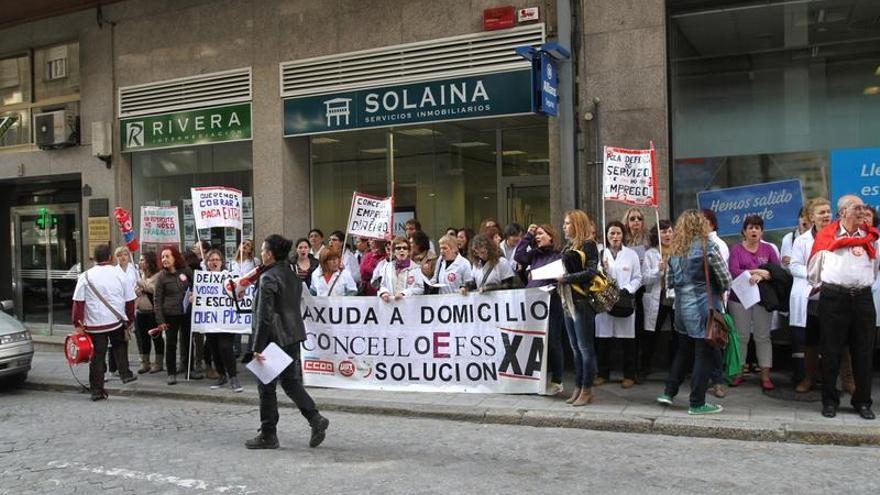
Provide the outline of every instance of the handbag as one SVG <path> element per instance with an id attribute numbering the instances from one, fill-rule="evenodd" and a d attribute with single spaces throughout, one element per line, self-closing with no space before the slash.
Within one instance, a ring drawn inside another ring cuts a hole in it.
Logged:
<path id="1" fill-rule="evenodd" d="M 723 313 L 712 308 L 712 288 L 709 276 L 707 248 L 707 242 L 703 239 L 703 262 L 707 293 L 709 310 L 705 330 L 705 342 L 712 347 L 721 348 L 727 345 L 729 337 L 729 329 Z"/>
<path id="2" fill-rule="evenodd" d="M 619 299 L 621 291 L 618 287 L 615 279 L 606 275 L 600 271 L 593 279 L 589 287 L 585 289 L 579 284 L 571 284 L 572 289 L 586 298 L 588 303 L 596 314 L 608 312 L 612 309 Z M 572 250 L 580 256 L 581 260 L 581 266 L 586 266 L 586 253 L 580 250 Z"/>
<path id="3" fill-rule="evenodd" d="M 608 311 L 608 315 L 623 318 L 631 316 L 635 310 L 635 296 L 627 290 L 620 290 L 618 294 L 618 299 Z M 599 258 L 604 258 L 604 249 L 603 251 Z"/>

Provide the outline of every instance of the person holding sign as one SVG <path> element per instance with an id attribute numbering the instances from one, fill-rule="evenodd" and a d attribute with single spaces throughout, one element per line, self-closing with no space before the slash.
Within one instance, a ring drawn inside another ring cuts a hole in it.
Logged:
<path id="1" fill-rule="evenodd" d="M 460 239 L 449 235 L 446 235 L 439 240 L 440 252 L 440 258 L 436 264 L 430 285 L 438 288 L 439 294 L 447 294 L 459 292 L 460 288 L 466 284 L 472 281 L 471 263 L 459 253 Z"/>
<path id="2" fill-rule="evenodd" d="M 382 279 L 378 294 L 383 301 L 387 302 L 407 296 L 424 294 L 424 279 L 420 266 L 409 258 L 410 247 L 406 237 L 397 236 L 392 243 L 393 249 L 393 258 L 391 262 L 385 263 L 382 267 Z"/>
<path id="3" fill-rule="evenodd" d="M 311 282 L 309 289 L 312 295 L 321 296 L 348 296 L 357 295 L 358 291 L 358 287 L 349 271 L 341 268 L 341 259 L 339 251 L 331 247 L 328 247 L 321 251 L 320 257 L 319 268 L 312 273 Z"/>
<path id="4" fill-rule="evenodd" d="M 209 387 L 213 390 L 218 390 L 228 383 L 234 393 L 242 392 L 243 388 L 238 378 L 234 354 L 234 342 L 236 334 L 227 332 L 212 332 L 205 334 L 205 346 L 208 350 L 213 360 L 213 364 L 218 376 L 215 383 Z M 221 251 L 217 249 L 211 249 L 206 253 L 205 260 L 208 272 L 219 272 L 223 271 L 224 260 Z"/>
<path id="5" fill-rule="evenodd" d="M 265 239 L 261 248 L 261 259 L 266 269 L 260 276 L 255 303 L 256 308 L 252 321 L 254 344 L 253 360 L 262 363 L 265 359 L 261 353 L 273 342 L 293 360 L 271 383 L 258 383 L 261 429 L 255 438 L 244 442 L 247 449 L 276 449 L 279 445 L 276 431 L 279 418 L 276 390 L 276 385 L 280 381 L 282 389 L 294 402 L 311 426 L 310 447 L 316 447 L 324 440 L 329 421 L 319 413 L 313 400 L 304 388 L 300 361 L 301 343 L 307 339 L 300 309 L 302 300 L 302 283 L 291 269 L 287 260 L 292 245 L 291 241 L 275 233 Z"/>

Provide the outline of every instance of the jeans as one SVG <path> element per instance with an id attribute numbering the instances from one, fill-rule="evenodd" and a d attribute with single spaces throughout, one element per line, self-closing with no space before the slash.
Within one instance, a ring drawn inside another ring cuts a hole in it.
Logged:
<path id="1" fill-rule="evenodd" d="M 564 316 L 560 297 L 556 292 L 552 292 L 550 302 L 548 329 L 548 342 L 549 368 L 551 381 L 555 383 L 562 383 L 564 366 L 564 355 L 562 341 L 562 332 L 565 327 Z"/>
<path id="2" fill-rule="evenodd" d="M 216 370 L 221 376 L 225 375 L 231 378 L 237 375 L 236 365 L 234 355 L 233 347 L 234 339 L 237 334 L 227 333 L 210 333 L 205 335 L 206 343 L 206 349 L 209 350 L 214 359 L 213 363 Z"/>
<path id="3" fill-rule="evenodd" d="M 595 314 L 590 306 L 585 302 L 575 303 L 576 319 L 569 315 L 565 315 L 564 320 L 567 333 L 573 353 L 576 376 L 575 387 L 586 388 L 591 388 L 596 372 L 595 331 Z"/>
<path id="4" fill-rule="evenodd" d="M 693 338 L 679 333 L 676 355 L 665 386 L 665 394 L 671 397 L 676 396 L 686 376 L 689 365 L 693 362 L 693 371 L 691 379 L 691 389 L 689 404 L 692 409 L 705 405 L 705 395 L 707 388 L 707 381 L 710 365 L 712 367 L 714 348 L 706 344 L 704 338 Z"/>
<path id="5" fill-rule="evenodd" d="M 293 362 L 274 380 L 268 384 L 257 383 L 260 401 L 260 409 L 261 431 L 264 435 L 274 435 L 277 430 L 277 425 L 279 418 L 276 390 L 276 385 L 280 380 L 282 389 L 293 401 L 305 418 L 310 422 L 318 413 L 314 402 L 304 388 L 300 363 L 300 343 L 282 347 L 287 354 L 293 358 Z"/>

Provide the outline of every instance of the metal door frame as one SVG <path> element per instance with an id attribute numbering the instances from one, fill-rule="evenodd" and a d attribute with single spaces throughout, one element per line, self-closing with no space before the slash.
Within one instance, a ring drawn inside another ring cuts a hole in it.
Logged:
<path id="1" fill-rule="evenodd" d="M 509 224 L 512 220 L 510 201 L 513 189 L 517 187 L 537 187 L 544 186 L 548 188 L 548 203 L 549 201 L 549 191 L 550 179 L 549 175 L 532 175 L 528 176 L 517 176 L 499 177 L 499 190 L 498 201 L 499 225 L 503 226 Z M 528 225 L 521 226 L 526 229 Z"/>
<path id="2" fill-rule="evenodd" d="M 16 316 L 20 321 L 24 321 L 23 312 L 23 299 L 20 272 L 22 263 L 19 243 L 21 216 L 26 215 L 38 215 L 41 208 L 46 208 L 50 214 L 74 214 L 76 231 L 80 233 L 80 238 L 75 240 L 78 259 L 81 267 L 85 266 L 82 254 L 82 236 L 81 206 L 77 203 L 55 203 L 47 204 L 10 207 L 10 214 L 12 273 L 12 282 Z M 46 244 L 46 263 L 47 313 L 47 323 L 49 335 L 53 335 L 54 317 L 54 306 L 52 281 L 54 277 L 50 268 L 52 263 L 50 244 Z"/>

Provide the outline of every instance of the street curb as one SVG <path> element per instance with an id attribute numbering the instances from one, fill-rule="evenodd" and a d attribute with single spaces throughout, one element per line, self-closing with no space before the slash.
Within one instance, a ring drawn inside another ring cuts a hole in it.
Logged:
<path id="1" fill-rule="evenodd" d="M 490 407 L 475 408 L 462 406 L 435 404 L 424 404 L 356 399 L 338 400 L 321 398 L 321 410 L 349 413 L 458 421 L 485 424 L 517 425 L 544 428 L 568 428 L 615 432 L 635 433 L 750 441 L 780 442 L 821 445 L 864 446 L 880 446 L 880 427 L 827 426 L 819 424 L 760 423 L 745 421 L 720 420 L 716 418 L 650 418 L 594 413 L 587 411 L 562 412 Z M 200 393 L 185 391 L 164 391 L 109 387 L 112 395 L 131 397 L 148 397 L 255 406 L 259 405 L 258 399 L 249 395 Z M 29 381 L 24 384 L 25 389 L 60 392 L 77 392 L 83 390 L 76 385 L 57 383 L 40 383 Z"/>

